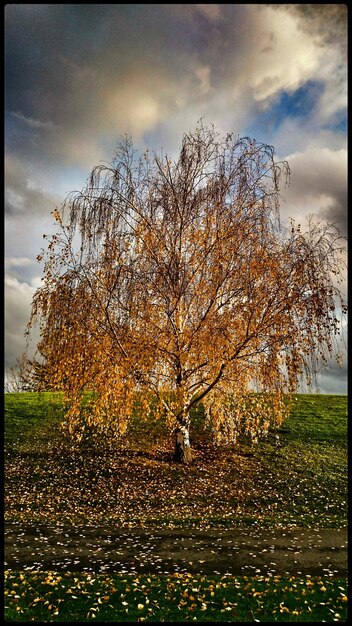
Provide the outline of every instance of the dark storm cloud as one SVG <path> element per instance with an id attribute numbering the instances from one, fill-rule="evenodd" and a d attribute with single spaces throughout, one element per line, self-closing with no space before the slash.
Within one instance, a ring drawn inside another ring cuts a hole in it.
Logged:
<path id="1" fill-rule="evenodd" d="M 39 159 L 49 155 L 53 158 L 58 157 L 58 148 L 64 135 L 70 131 L 72 124 L 76 122 L 82 127 L 81 119 L 85 117 L 81 107 L 85 99 L 88 107 L 90 98 L 94 97 L 94 84 L 77 98 L 77 90 L 82 88 L 82 78 L 78 74 L 82 64 L 89 65 L 95 53 L 95 44 L 99 39 L 99 25 L 104 14 L 104 6 L 94 5 L 9 5 L 6 9 L 6 43 L 5 47 L 6 67 L 6 88 L 7 142 L 10 149 L 19 150 L 27 156 L 34 154 Z M 30 120 L 35 120 L 37 125 L 33 124 Z M 48 129 L 55 132 L 45 133 Z M 34 151 L 40 144 L 40 150 Z"/>
<path id="2" fill-rule="evenodd" d="M 50 99 L 50 93 L 58 94 L 60 89 L 69 87 L 71 76 L 62 62 L 62 57 L 69 58 L 73 67 L 84 59 L 89 65 L 99 48 L 99 42 L 103 43 L 104 17 L 109 9 L 108 5 L 8 5 L 5 12 L 6 38 L 5 50 L 7 91 L 6 96 L 7 108 L 13 109 L 14 104 L 22 110 L 28 107 L 23 113 L 31 116 L 30 106 L 41 106 L 43 94 Z"/>
<path id="3" fill-rule="evenodd" d="M 288 157 L 291 170 L 291 185 L 285 192 L 286 205 L 285 211 L 290 212 L 294 208 L 299 216 L 314 214 L 319 218 L 326 218 L 329 222 L 336 223 L 343 235 L 347 235 L 347 155 L 346 150 L 332 150 L 326 148 L 309 148 L 303 153 L 298 152 Z"/>
<path id="4" fill-rule="evenodd" d="M 7 75 L 6 110 L 20 110 L 26 117 L 36 117 L 37 110 L 44 113 L 45 109 L 53 111 L 58 118 L 69 111 L 69 107 L 75 104 L 75 94 L 80 85 L 91 86 L 92 98 L 102 79 L 117 75 L 121 77 L 154 64 L 156 68 L 166 61 L 170 67 L 179 67 L 179 57 L 175 57 L 175 49 L 179 48 L 178 53 L 192 47 L 192 40 L 184 30 L 177 31 L 164 14 L 163 5 L 11 5 L 6 8 L 6 59 Z M 84 98 L 91 95 L 85 91 Z"/>
<path id="5" fill-rule="evenodd" d="M 128 84 L 132 84 L 132 99 L 134 92 L 141 99 L 143 91 L 134 90 L 136 84 L 145 81 L 145 75 L 157 74 L 164 57 L 160 52 L 159 44 L 167 45 L 169 51 L 168 62 L 175 65 L 172 47 L 177 38 L 168 35 L 168 27 L 157 30 L 158 12 L 153 11 L 154 23 L 150 9 L 138 5 L 74 5 L 9 5 L 6 10 L 6 87 L 7 143 L 9 148 L 35 158 L 67 159 L 67 147 L 78 159 L 80 148 L 77 143 L 82 139 L 84 155 L 84 137 L 88 137 L 92 144 L 96 144 L 98 132 L 102 132 L 115 112 L 116 119 L 121 118 L 121 131 L 124 125 L 124 99 L 128 98 Z M 116 97 L 110 97 L 115 90 Z M 159 84 L 156 76 L 155 87 Z"/>
<path id="6" fill-rule="evenodd" d="M 345 53 L 347 49 L 347 4 L 294 4 L 280 5 L 301 19 L 301 28 L 312 34 L 317 34 L 321 37 L 325 43 L 337 43 Z"/>
<path id="7" fill-rule="evenodd" d="M 207 111 L 216 123 L 230 101 L 235 77 L 238 81 L 246 67 L 246 37 L 253 36 L 253 22 L 245 5 L 84 5 L 8 5 L 6 12 L 6 80 L 7 144 L 9 148 L 31 158 L 67 161 L 70 157 L 75 162 L 91 151 L 91 160 L 101 155 L 96 144 L 109 141 L 105 138 L 126 131 L 139 136 L 153 127 L 181 111 L 184 120 L 187 109 L 191 111 L 192 124 Z M 240 33 L 234 38 L 234 27 Z M 198 106 L 198 114 L 192 113 Z M 224 97 L 223 90 L 230 92 Z"/>
<path id="8" fill-rule="evenodd" d="M 332 201 L 329 207 L 325 209 L 322 209 L 321 213 L 322 217 L 326 218 L 330 222 L 336 225 L 343 236 L 347 238 L 348 228 L 347 205 L 347 192 L 342 188 L 340 188 L 332 199 Z"/>
<path id="9" fill-rule="evenodd" d="M 59 198 L 52 194 L 46 193 L 32 185 L 28 179 L 28 173 L 26 169 L 17 158 L 8 156 L 5 162 L 5 178 L 6 182 L 5 195 L 5 213 L 10 218 L 24 216 L 26 220 L 36 219 L 39 216 L 48 216 L 55 206 Z"/>

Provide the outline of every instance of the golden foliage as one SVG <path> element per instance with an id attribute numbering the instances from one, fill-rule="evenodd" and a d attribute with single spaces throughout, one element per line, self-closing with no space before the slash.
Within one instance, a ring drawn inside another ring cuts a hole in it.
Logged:
<path id="1" fill-rule="evenodd" d="M 152 414 L 156 419 L 166 411 L 171 430 L 180 425 L 188 430 L 190 408 L 202 400 L 216 440 L 232 442 L 241 431 L 255 438 L 266 433 L 270 425 L 279 425 L 287 412 L 283 394 L 294 392 L 302 374 L 309 383 L 321 360 L 333 351 L 333 337 L 340 332 L 336 315 L 337 297 L 344 306 L 335 278 L 341 271 L 341 237 L 331 225 L 310 223 L 305 233 L 293 223 L 288 231 L 280 228 L 278 217 L 280 177 L 289 177 L 288 164 L 275 162 L 273 148 L 246 138 L 220 138 L 215 131 L 201 126 L 192 134 L 184 136 L 179 160 L 146 155 L 138 160 L 129 140 L 119 146 L 112 166 L 95 167 L 84 191 L 67 198 L 61 210 L 53 213 L 60 230 L 48 241 L 43 286 L 38 289 L 33 300 L 32 324 L 40 316 L 42 337 L 40 349 L 46 358 L 48 379 L 54 388 L 66 390 L 68 404 L 67 427 L 79 439 L 87 427 L 112 436 L 124 434 L 132 416 L 137 392 L 142 416 Z M 81 394 L 85 390 L 92 390 L 91 400 L 82 407 Z"/>

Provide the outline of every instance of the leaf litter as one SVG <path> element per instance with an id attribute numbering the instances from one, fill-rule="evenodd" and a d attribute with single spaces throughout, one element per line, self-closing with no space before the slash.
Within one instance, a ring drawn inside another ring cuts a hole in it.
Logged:
<path id="1" fill-rule="evenodd" d="M 88 454 L 51 444 L 45 451 L 36 449 L 35 438 L 31 450 L 13 446 L 11 453 L 6 455 L 5 566 L 10 581 L 21 570 L 25 578 L 45 575 L 52 565 L 53 576 L 71 576 L 74 571 L 78 577 L 121 575 L 137 577 L 144 575 L 163 577 L 209 576 L 209 572 L 228 580 L 237 575 L 253 580 L 263 577 L 272 581 L 284 576 L 306 576 L 307 580 L 315 573 L 312 567 L 305 569 L 304 560 L 314 556 L 315 572 L 325 583 L 345 575 L 347 507 L 346 476 L 335 471 L 345 452 L 334 446 L 329 460 L 321 445 L 321 475 L 307 477 L 312 455 L 302 454 L 298 465 L 289 445 L 278 451 L 264 443 L 260 454 L 244 456 L 238 450 L 230 451 L 199 445 L 196 450 L 194 465 L 188 469 L 172 464 L 169 448 L 159 444 L 146 455 L 135 449 L 123 449 L 107 454 Z M 332 620 L 338 622 L 343 611 L 330 608 Z M 90 618 L 102 608 L 98 602 L 90 611 Z M 52 615 L 59 615 L 60 607 L 52 602 Z M 286 616 L 284 603 L 277 615 Z M 245 561 L 239 566 L 240 553 L 245 553 Z M 341 597 L 346 598 L 345 587 L 341 587 Z M 228 604 L 223 611 L 233 611 Z M 42 606 L 40 597 L 35 604 Z M 240 538 L 233 535 L 240 530 Z"/>

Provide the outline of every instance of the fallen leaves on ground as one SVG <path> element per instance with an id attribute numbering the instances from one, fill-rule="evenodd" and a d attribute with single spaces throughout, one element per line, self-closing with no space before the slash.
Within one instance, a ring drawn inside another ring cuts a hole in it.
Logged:
<path id="1" fill-rule="evenodd" d="M 288 463 L 285 455 L 278 456 L 268 444 L 256 455 L 245 457 L 238 453 L 203 445 L 195 449 L 196 458 L 193 465 L 186 467 L 173 463 L 171 452 L 165 447 L 150 453 L 124 449 L 93 454 L 91 450 L 72 451 L 61 445 L 39 453 L 11 453 L 6 460 L 5 517 L 10 520 L 52 522 L 56 520 L 77 523 L 87 520 L 91 523 L 114 521 L 120 524 L 131 522 L 136 525 L 167 521 L 197 520 L 200 527 L 217 520 L 226 525 L 226 520 L 247 519 L 261 524 L 278 522 L 305 526 L 314 525 L 317 519 L 320 527 L 339 526 L 347 511 L 346 476 L 341 475 L 334 481 L 318 481 L 301 471 L 293 461 Z"/>
<path id="2" fill-rule="evenodd" d="M 347 597 L 345 580 L 316 577 L 276 576 L 205 576 L 186 573 L 160 576 L 150 575 L 135 576 L 122 574 L 104 575 L 71 572 L 60 575 L 54 572 L 38 573 L 28 573 L 5 571 L 5 610 L 8 615 L 18 614 L 18 621 L 35 616 L 45 621 L 68 621 L 88 618 L 100 621 L 116 621 L 137 620 L 142 616 L 144 621 L 164 621 L 171 617 L 174 621 L 190 620 L 211 621 L 216 617 L 220 621 L 298 621 L 343 621 L 346 617 Z"/>

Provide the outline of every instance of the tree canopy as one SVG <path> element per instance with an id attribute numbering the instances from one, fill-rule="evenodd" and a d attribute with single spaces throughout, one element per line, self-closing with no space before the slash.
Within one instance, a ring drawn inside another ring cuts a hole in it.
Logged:
<path id="1" fill-rule="evenodd" d="M 186 462 L 191 459 L 189 439 L 190 409 L 202 402 L 216 442 L 233 442 L 242 431 L 256 438 L 267 432 L 270 425 L 279 425 L 287 409 L 283 396 L 295 391 L 303 375 L 309 385 L 321 362 L 334 352 L 333 339 L 340 332 L 336 308 L 345 306 L 336 279 L 342 273 L 341 237 L 334 225 L 310 221 L 306 230 L 292 221 L 288 228 L 281 227 L 279 218 L 280 184 L 289 182 L 289 163 L 276 161 L 273 146 L 229 134 L 225 137 L 200 123 L 194 132 L 184 135 L 178 159 L 147 152 L 140 157 L 127 137 L 119 143 L 112 164 L 95 166 L 83 191 L 70 194 L 61 207 L 53 212 L 58 227 L 39 259 L 45 257 L 43 284 L 34 295 L 30 326 L 40 318 L 41 330 L 40 352 L 46 357 L 46 377 L 51 387 L 65 391 L 68 402 L 66 425 L 70 433 L 79 439 L 88 428 L 107 438 L 124 434 L 137 402 L 141 418 L 165 415 L 176 439 L 175 457 Z M 90 400 L 82 406 L 82 393 L 90 389 Z"/>

